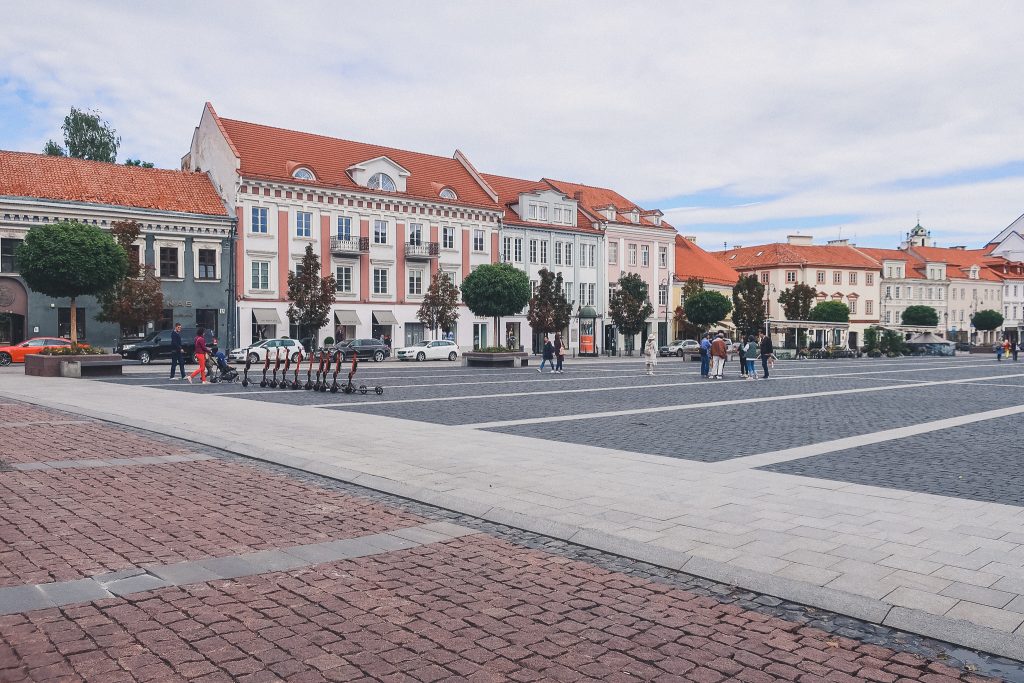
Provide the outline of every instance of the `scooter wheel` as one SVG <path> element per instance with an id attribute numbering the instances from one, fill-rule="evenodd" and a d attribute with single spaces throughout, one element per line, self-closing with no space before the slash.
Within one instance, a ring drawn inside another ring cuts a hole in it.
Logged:
<path id="1" fill-rule="evenodd" d="M 321 386 L 320 391 L 321 393 L 325 393 L 328 391 L 328 387 L 326 384 L 326 383 Z"/>
<path id="2" fill-rule="evenodd" d="M 383 395 L 384 391 L 384 387 L 379 385 L 375 387 L 375 391 L 376 395 Z"/>
<path id="3" fill-rule="evenodd" d="M 242 384 L 243 388 L 247 388 L 249 384 L 249 380 L 248 379 L 244 379 L 246 380 L 243 380 L 241 384 Z"/>
<path id="4" fill-rule="evenodd" d="M 345 394 L 351 394 L 355 392 L 355 388 L 352 385 L 348 384 L 344 386 L 343 390 Z"/>
<path id="5" fill-rule="evenodd" d="M 365 395 L 368 391 L 368 389 L 366 385 L 360 385 L 359 390 L 362 395 Z"/>
<path id="6" fill-rule="evenodd" d="M 260 382 L 260 386 L 261 388 L 265 388 L 268 386 L 268 382 L 265 380 L 264 380 Z"/>
<path id="7" fill-rule="evenodd" d="M 334 385 L 333 385 L 329 388 L 330 393 L 334 394 L 338 392 L 339 388 L 338 386 Z"/>

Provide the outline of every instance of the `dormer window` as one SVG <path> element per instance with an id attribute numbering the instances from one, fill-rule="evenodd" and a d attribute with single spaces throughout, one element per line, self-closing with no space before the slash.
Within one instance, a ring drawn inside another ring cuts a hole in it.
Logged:
<path id="1" fill-rule="evenodd" d="M 314 174 L 309 169 L 304 167 L 301 167 L 292 172 L 292 177 L 301 180 L 315 181 L 316 179 Z"/>
<path id="2" fill-rule="evenodd" d="M 439 196 L 440 198 L 448 200 L 457 200 L 458 198 L 456 192 L 450 188 L 446 187 L 440 191 Z"/>
<path id="3" fill-rule="evenodd" d="M 381 190 L 388 192 L 395 192 L 397 188 L 394 180 L 388 175 L 384 173 L 376 173 L 371 176 L 367 184 L 368 189 Z"/>

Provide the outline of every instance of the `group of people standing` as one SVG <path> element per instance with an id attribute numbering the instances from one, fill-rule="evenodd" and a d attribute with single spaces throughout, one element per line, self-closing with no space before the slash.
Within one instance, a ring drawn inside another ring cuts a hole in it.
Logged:
<path id="1" fill-rule="evenodd" d="M 761 334 L 756 337 L 752 334 L 738 342 L 738 353 L 740 364 L 740 376 L 750 380 L 768 379 L 775 360 L 773 344 L 769 335 Z M 729 352 L 728 344 L 723 333 L 719 332 L 714 338 L 708 333 L 700 341 L 701 376 L 706 379 L 722 379 Z M 760 358 L 763 373 L 759 379 L 756 367 L 756 360 Z"/>

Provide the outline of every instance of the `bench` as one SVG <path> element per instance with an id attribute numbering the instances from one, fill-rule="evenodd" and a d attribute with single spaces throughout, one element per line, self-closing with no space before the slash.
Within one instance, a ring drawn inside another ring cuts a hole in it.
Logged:
<path id="1" fill-rule="evenodd" d="M 61 362 L 61 376 L 74 378 L 93 377 L 121 376 L 123 372 L 123 366 L 127 364 L 138 364 L 138 362 L 119 360 L 78 360 Z"/>
<path id="2" fill-rule="evenodd" d="M 462 365 L 468 367 L 525 367 L 529 365 L 529 355 L 522 352 L 488 353 L 476 352 L 467 352 L 462 355 Z"/>

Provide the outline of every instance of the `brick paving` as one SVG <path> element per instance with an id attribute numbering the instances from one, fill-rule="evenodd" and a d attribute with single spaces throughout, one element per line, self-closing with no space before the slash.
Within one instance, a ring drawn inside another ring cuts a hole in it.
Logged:
<path id="1" fill-rule="evenodd" d="M 33 422 L 51 420 L 69 420 L 75 417 L 54 412 L 31 408 L 25 411 L 3 411 L 7 406 L 0 406 L 0 460 L 10 463 L 26 463 L 40 461 L 165 455 L 181 453 L 189 450 L 183 444 L 148 437 L 114 428 L 99 422 L 87 424 L 21 424 L 12 428 L 2 428 L 3 422 Z"/>
<path id="2" fill-rule="evenodd" d="M 547 549 L 542 537 L 482 523 L 484 533 L 382 554 L 232 580 L 218 580 L 0 617 L 0 681 L 322 681 L 363 680 L 580 681 L 835 681 L 983 681 L 988 657 L 976 673 L 960 667 L 959 652 L 933 642 L 911 653 L 906 635 L 792 605 L 782 616 L 772 613 L 781 601 L 747 594 L 741 601 L 730 588 L 680 575 L 663 569 L 643 576 L 626 568 L 640 565 L 565 544 Z M 11 585 L 76 578 L 110 570 L 354 536 L 435 519 L 468 519 L 286 470 L 225 458 L 203 462 L 82 470 L 0 472 L 0 583 Z M 59 432 L 83 453 L 107 446 L 126 456 L 129 446 L 187 449 L 184 444 L 98 423 Z M 1003 662 L 991 670 L 1024 673 L 1017 664 Z M 39 459 L 56 459 L 40 447 Z"/>

